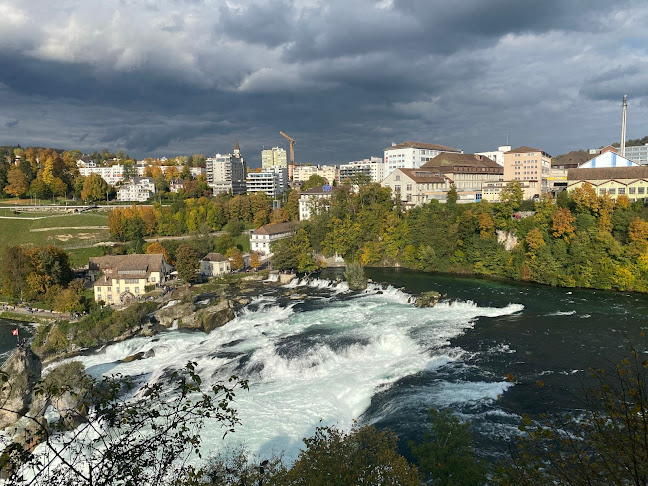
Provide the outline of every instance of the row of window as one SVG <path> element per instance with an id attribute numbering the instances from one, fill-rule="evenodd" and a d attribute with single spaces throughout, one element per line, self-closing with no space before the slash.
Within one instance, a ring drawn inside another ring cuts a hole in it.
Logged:
<path id="1" fill-rule="evenodd" d="M 601 195 L 608 194 L 613 195 L 620 194 L 618 195 L 626 194 L 626 188 L 622 187 L 617 189 L 618 188 L 600 189 L 599 192 Z M 628 194 L 645 194 L 645 187 L 629 187 L 628 190 Z"/>

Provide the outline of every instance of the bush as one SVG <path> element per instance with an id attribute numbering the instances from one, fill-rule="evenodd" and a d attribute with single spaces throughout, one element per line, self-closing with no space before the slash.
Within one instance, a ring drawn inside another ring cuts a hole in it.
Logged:
<path id="1" fill-rule="evenodd" d="M 367 278 L 365 277 L 363 269 L 360 263 L 356 261 L 347 264 L 345 275 L 348 285 L 350 290 L 355 290 L 357 291 L 366 289 L 367 285 Z"/>

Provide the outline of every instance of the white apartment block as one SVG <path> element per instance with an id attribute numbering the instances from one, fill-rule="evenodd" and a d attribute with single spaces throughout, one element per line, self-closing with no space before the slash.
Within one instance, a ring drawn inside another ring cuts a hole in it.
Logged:
<path id="1" fill-rule="evenodd" d="M 285 149 L 278 147 L 273 147 L 272 149 L 262 150 L 262 168 L 264 169 L 275 166 L 278 166 L 288 168 L 288 162 L 287 153 Z"/>
<path id="2" fill-rule="evenodd" d="M 474 153 L 477 155 L 481 155 L 486 157 L 494 161 L 498 164 L 503 167 L 504 163 L 504 153 L 509 151 L 513 148 L 508 145 L 503 146 L 499 146 L 496 151 L 478 152 Z"/>
<path id="3" fill-rule="evenodd" d="M 115 185 L 123 180 L 123 166 L 118 164 L 106 167 L 100 166 L 91 166 L 79 167 L 79 172 L 81 176 L 87 177 L 91 174 L 95 173 L 100 175 L 109 185 Z"/>
<path id="4" fill-rule="evenodd" d="M 441 145 L 408 141 L 400 144 L 392 144 L 392 146 L 384 149 L 384 161 L 387 166 L 386 176 L 398 168 L 405 169 L 417 169 L 430 160 L 440 154 L 445 152 L 454 153 L 464 153 L 461 150 Z"/>
<path id="5" fill-rule="evenodd" d="M 353 161 L 346 164 L 341 164 L 339 168 L 340 180 L 350 179 L 357 174 L 364 174 L 370 177 L 372 183 L 380 183 L 387 175 L 387 167 L 382 158 L 378 157 L 371 157 L 371 158 L 358 161 Z"/>
<path id="6" fill-rule="evenodd" d="M 246 192 L 246 164 L 242 158 L 236 157 L 231 154 L 224 155 L 216 154 L 215 156 L 207 159 L 206 164 L 206 171 L 207 183 L 212 189 L 214 194 L 223 193 L 242 194 Z"/>
<path id="7" fill-rule="evenodd" d="M 287 189 L 288 173 L 287 167 L 274 166 L 263 169 L 261 172 L 252 172 L 247 174 L 246 183 L 246 190 L 247 194 L 253 194 L 259 192 L 265 193 L 268 197 L 272 198 L 276 197 Z"/>
<path id="8" fill-rule="evenodd" d="M 154 195 L 156 191 L 155 190 L 154 180 L 151 178 L 141 177 L 135 177 L 127 184 L 121 186 L 118 191 L 117 196 L 117 201 L 127 201 L 142 202 L 146 201 Z"/>
<path id="9" fill-rule="evenodd" d="M 299 220 L 309 220 L 314 210 L 318 214 L 323 209 L 327 212 L 330 206 L 330 200 L 335 192 L 337 191 L 337 188 L 326 184 L 325 186 L 312 188 L 301 193 L 299 203 Z"/>
<path id="10" fill-rule="evenodd" d="M 644 145 L 636 146 L 625 146 L 625 157 L 640 165 L 648 165 L 648 144 Z"/>
<path id="11" fill-rule="evenodd" d="M 328 183 L 332 185 L 334 181 L 339 181 L 339 170 L 336 166 L 324 165 L 319 165 L 315 166 L 294 166 L 293 181 L 296 183 L 301 183 L 305 182 L 313 175 L 317 175 L 326 179 Z"/>

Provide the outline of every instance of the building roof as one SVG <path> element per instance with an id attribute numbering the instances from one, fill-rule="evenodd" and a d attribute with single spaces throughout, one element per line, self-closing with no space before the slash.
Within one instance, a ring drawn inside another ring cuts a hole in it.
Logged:
<path id="1" fill-rule="evenodd" d="M 89 269 L 96 270 L 110 271 L 113 273 L 119 273 L 135 271 L 147 272 L 154 271 L 160 271 L 165 262 L 163 254 L 131 254 L 127 255 L 106 256 L 98 257 L 91 257 L 89 260 Z"/>
<path id="2" fill-rule="evenodd" d="M 623 157 L 615 152 L 608 151 L 602 153 L 580 165 L 579 168 L 607 168 L 630 167 L 639 165 L 629 159 Z"/>
<path id="3" fill-rule="evenodd" d="M 506 154 L 519 153 L 542 152 L 542 154 L 548 156 L 546 157 L 550 157 L 550 155 L 540 149 L 530 147 L 526 146 L 521 146 L 516 148 L 504 153 Z"/>
<path id="4" fill-rule="evenodd" d="M 261 234 L 272 235 L 284 233 L 293 231 L 296 231 L 297 226 L 297 222 L 286 222 L 280 223 L 268 224 L 260 227 L 256 230 L 254 230 L 254 234 Z"/>
<path id="5" fill-rule="evenodd" d="M 421 168 L 436 168 L 443 169 L 447 167 L 465 166 L 474 167 L 487 167 L 504 171 L 502 167 L 494 161 L 486 156 L 475 154 L 447 153 L 441 153 L 424 164 Z"/>
<path id="6" fill-rule="evenodd" d="M 617 180 L 623 179 L 627 180 L 648 179 L 648 166 L 629 166 L 625 167 L 613 167 L 587 168 L 569 169 L 567 175 L 567 179 L 571 181 L 604 180 L 612 179 Z"/>
<path id="7" fill-rule="evenodd" d="M 318 186 L 301 192 L 301 195 L 330 195 L 338 191 L 338 188 L 335 186 L 328 186 L 330 188 L 327 190 L 324 189 L 326 186 Z"/>
<path id="8" fill-rule="evenodd" d="M 229 261 L 229 259 L 219 253 L 215 253 L 211 252 L 206 255 L 202 260 L 203 261 L 218 262 L 225 262 Z"/>
<path id="9" fill-rule="evenodd" d="M 443 183 L 446 179 L 436 171 L 432 170 L 412 169 L 397 169 L 395 170 L 400 171 L 415 182 L 418 183 Z"/>
<path id="10" fill-rule="evenodd" d="M 389 147 L 383 150 L 399 149 L 408 148 L 415 148 L 435 150 L 441 151 L 456 152 L 461 152 L 461 150 L 438 144 L 421 143 L 421 142 L 406 141 L 402 143 Z"/>

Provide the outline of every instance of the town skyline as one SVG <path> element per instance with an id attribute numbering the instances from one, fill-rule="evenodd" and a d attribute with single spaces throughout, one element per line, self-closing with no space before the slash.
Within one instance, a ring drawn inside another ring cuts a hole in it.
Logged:
<path id="1" fill-rule="evenodd" d="M 221 2 L 150 2 L 145 5 L 123 3 L 116 7 L 93 1 L 57 4 L 8 0 L 0 3 L 0 44 L 1 143 L 83 150 L 123 150 L 135 158 L 230 152 L 236 139 L 246 160 L 257 166 L 262 148 L 288 147 L 280 129 L 295 139 L 296 160 L 301 163 L 332 164 L 378 156 L 393 142 L 414 141 L 443 144 L 468 153 L 495 149 L 502 144 L 539 147 L 553 155 L 605 145 L 620 140 L 622 95 L 629 95 L 627 139 L 644 137 L 648 112 L 647 34 L 648 6 L 633 0 L 614 2 L 558 2 L 468 1 L 456 6 L 437 2 L 296 2 L 292 4 L 270 0 L 243 5 Z"/>

